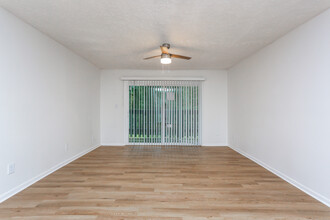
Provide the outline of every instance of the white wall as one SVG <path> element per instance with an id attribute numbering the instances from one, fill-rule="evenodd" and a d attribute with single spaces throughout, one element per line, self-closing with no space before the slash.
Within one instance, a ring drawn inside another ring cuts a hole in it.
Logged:
<path id="1" fill-rule="evenodd" d="M 162 71 L 140 70 L 104 70 L 101 74 L 101 145 L 124 145 L 124 82 L 119 79 L 124 76 L 157 77 L 205 77 L 206 79 L 203 86 L 202 97 L 202 144 L 205 146 L 227 146 L 227 71 L 211 71 L 207 70 L 189 71 L 173 71 L 162 73 Z"/>
<path id="2" fill-rule="evenodd" d="M 88 151 L 91 147 L 99 145 L 99 70 L 54 41 L 0 8 L 0 128 L 0 202 L 44 175 L 62 165 L 76 155 L 80 155 Z M 16 173 L 7 176 L 7 167 L 8 163 L 16 163 Z M 68 143 L 68 150 L 66 153 L 64 145 Z M 91 142 L 94 135 L 94 143 Z"/>
<path id="3" fill-rule="evenodd" d="M 252 158 L 321 201 L 330 205 L 330 39 L 330 12 L 329 10 L 298 28 L 234 67 L 228 72 L 229 102 L 229 145 L 246 155 Z"/>

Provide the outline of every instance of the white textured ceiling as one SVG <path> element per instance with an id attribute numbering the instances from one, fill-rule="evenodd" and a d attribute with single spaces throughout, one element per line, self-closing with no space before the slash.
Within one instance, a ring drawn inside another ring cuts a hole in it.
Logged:
<path id="1" fill-rule="evenodd" d="M 143 60 L 144 57 L 160 54 L 159 45 L 166 41 L 172 45 L 170 52 L 193 57 L 190 61 L 174 59 L 169 69 L 227 69 L 242 59 L 262 48 L 294 28 L 310 19 L 330 7 L 330 0 L 0 0 L 0 5 L 12 13 L 77 53 L 102 69 L 162 69 L 159 59 L 149 60 Z"/>

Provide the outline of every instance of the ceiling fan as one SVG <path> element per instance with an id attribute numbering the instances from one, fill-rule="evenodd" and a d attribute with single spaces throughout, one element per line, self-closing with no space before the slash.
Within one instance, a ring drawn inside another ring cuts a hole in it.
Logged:
<path id="1" fill-rule="evenodd" d="M 171 44 L 165 43 L 160 46 L 161 50 L 161 55 L 153 56 L 145 58 L 144 59 L 144 60 L 161 57 L 160 62 L 163 64 L 170 64 L 172 62 L 171 59 L 172 58 L 176 58 L 189 60 L 192 58 L 190 57 L 179 55 L 169 53 L 170 45 Z"/>

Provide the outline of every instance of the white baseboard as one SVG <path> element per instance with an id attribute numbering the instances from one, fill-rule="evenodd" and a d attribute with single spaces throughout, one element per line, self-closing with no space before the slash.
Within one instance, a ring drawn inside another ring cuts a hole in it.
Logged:
<path id="1" fill-rule="evenodd" d="M 101 144 L 101 146 L 111 147 L 116 146 L 125 146 L 125 144 L 121 143 L 104 143 L 106 144 Z"/>
<path id="2" fill-rule="evenodd" d="M 0 195 L 0 203 L 1 203 L 11 197 L 28 187 L 33 184 L 52 173 L 64 166 L 75 160 L 84 155 L 99 147 L 98 145 L 87 149 L 64 161 L 56 165 L 44 172 L 19 185 L 8 191 Z"/>
<path id="3" fill-rule="evenodd" d="M 213 144 L 215 143 L 205 143 L 204 145 L 204 143 L 200 146 L 207 147 L 226 147 L 229 145 L 226 143 L 219 143 Z M 104 143 L 106 144 L 101 144 L 101 146 L 111 147 L 116 146 L 126 146 L 125 144 L 121 143 Z"/>
<path id="4" fill-rule="evenodd" d="M 240 149 L 235 147 L 229 146 L 232 149 L 242 155 L 250 159 L 258 164 L 271 172 L 284 180 L 294 186 L 301 190 L 312 197 L 329 207 L 330 207 L 330 199 L 325 197 L 322 195 L 307 187 L 302 184 L 291 178 L 279 171 L 271 167 L 265 163 L 249 154 L 245 152 Z"/>
<path id="5" fill-rule="evenodd" d="M 226 147 L 229 145 L 226 143 L 216 143 L 218 144 L 210 143 L 204 143 L 200 146 L 207 147 Z"/>

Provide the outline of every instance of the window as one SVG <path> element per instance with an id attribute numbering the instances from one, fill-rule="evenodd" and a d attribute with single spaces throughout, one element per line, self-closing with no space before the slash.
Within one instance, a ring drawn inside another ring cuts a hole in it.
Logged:
<path id="1" fill-rule="evenodd" d="M 166 145 L 200 145 L 200 138 L 201 134 L 200 123 L 200 81 L 129 81 L 128 84 L 128 138 L 128 144 L 150 144 L 155 145 L 159 144 Z"/>

